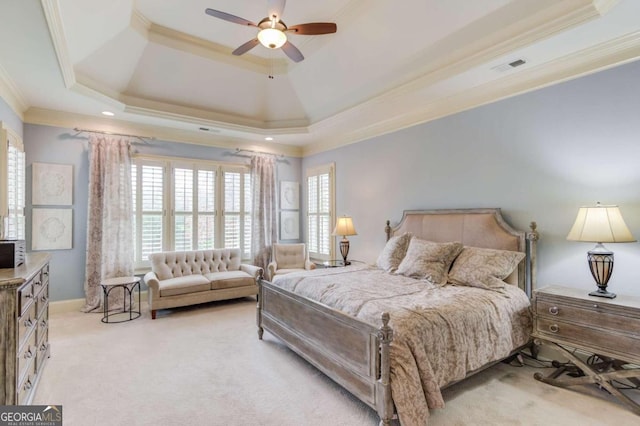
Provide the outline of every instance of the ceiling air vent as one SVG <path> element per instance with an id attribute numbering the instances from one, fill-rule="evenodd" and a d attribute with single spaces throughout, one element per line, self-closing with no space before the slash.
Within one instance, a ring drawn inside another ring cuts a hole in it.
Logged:
<path id="1" fill-rule="evenodd" d="M 526 60 L 521 58 L 508 63 L 501 64 L 493 67 L 490 69 L 500 72 L 505 72 L 517 67 L 521 66 L 525 64 L 526 64 Z"/>

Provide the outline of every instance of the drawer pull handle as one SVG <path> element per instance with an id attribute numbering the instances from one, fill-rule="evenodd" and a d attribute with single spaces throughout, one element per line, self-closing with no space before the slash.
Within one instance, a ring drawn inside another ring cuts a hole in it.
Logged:
<path id="1" fill-rule="evenodd" d="M 594 304 L 593 307 L 597 309 L 598 307 L 599 309 L 599 305 L 598 304 Z"/>
<path id="2" fill-rule="evenodd" d="M 24 386 L 25 391 L 26 390 L 30 390 L 32 387 L 32 385 L 30 381 L 28 379 Z"/>
<path id="3" fill-rule="evenodd" d="M 47 345 L 44 343 L 42 343 L 40 347 L 40 351 L 42 351 L 42 352 L 47 350 Z"/>
<path id="4" fill-rule="evenodd" d="M 45 328 L 47 325 L 47 321 L 48 320 L 44 319 L 40 322 L 40 326 L 43 328 Z"/>
<path id="5" fill-rule="evenodd" d="M 29 318 L 24 321 L 24 326 L 27 328 L 29 328 L 33 326 L 33 321 Z"/>
<path id="6" fill-rule="evenodd" d="M 28 299 L 33 298 L 33 295 L 30 293 L 28 293 L 23 296 Z"/>
<path id="7" fill-rule="evenodd" d="M 26 359 L 30 359 L 34 356 L 33 355 L 31 351 L 31 349 L 29 349 L 25 352 L 24 357 Z"/>
<path id="8" fill-rule="evenodd" d="M 556 315 L 560 312 L 559 311 L 558 307 L 554 306 L 553 306 L 549 308 L 549 313 L 552 315 Z"/>
<path id="9" fill-rule="evenodd" d="M 559 329 L 558 325 L 557 324 L 553 324 L 549 326 L 549 330 L 553 333 L 557 333 Z"/>

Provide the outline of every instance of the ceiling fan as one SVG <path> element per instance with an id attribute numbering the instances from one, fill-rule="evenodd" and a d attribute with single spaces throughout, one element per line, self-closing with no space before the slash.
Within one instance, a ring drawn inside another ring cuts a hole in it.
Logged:
<path id="1" fill-rule="evenodd" d="M 303 35 L 318 35 L 334 33 L 338 30 L 335 23 L 312 23 L 300 24 L 289 27 L 280 19 L 287 0 L 267 0 L 267 6 L 268 16 L 263 19 L 257 24 L 253 22 L 237 16 L 213 9 L 207 8 L 205 12 L 209 15 L 224 20 L 242 25 L 257 27 L 259 30 L 257 37 L 243 44 L 234 50 L 232 54 L 238 56 L 247 52 L 260 43 L 264 46 L 270 49 L 274 49 L 281 48 L 288 57 L 295 62 L 303 61 L 304 57 L 297 47 L 287 40 L 287 33 Z"/>

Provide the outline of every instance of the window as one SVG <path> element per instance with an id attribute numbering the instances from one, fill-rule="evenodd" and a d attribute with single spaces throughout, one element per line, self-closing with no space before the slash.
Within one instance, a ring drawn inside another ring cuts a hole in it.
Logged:
<path id="1" fill-rule="evenodd" d="M 135 262 L 137 268 L 149 267 L 148 257 L 151 252 L 240 247 L 244 259 L 251 259 L 251 198 L 250 175 L 248 167 L 224 165 L 212 162 L 180 160 L 150 157 L 139 157 L 134 160 L 132 173 L 134 222 Z"/>
<path id="2" fill-rule="evenodd" d="M 333 258 L 333 248 L 331 232 L 331 227 L 335 220 L 334 207 L 334 164 L 308 169 L 307 172 L 307 192 L 308 202 L 307 206 L 308 210 L 307 217 L 308 228 L 307 243 L 310 258 L 328 260 Z"/>
<path id="3" fill-rule="evenodd" d="M 0 170 L 5 178 L 1 179 L 7 184 L 3 186 L 0 198 L 0 216 L 3 216 L 4 222 L 0 226 L 4 226 L 4 239 L 25 239 L 25 218 L 24 214 L 25 204 L 25 155 L 22 141 L 19 136 L 12 131 L 4 127 L 0 124 L 0 134 L 4 143 L 0 157 Z"/>
<path id="4" fill-rule="evenodd" d="M 223 212 L 224 220 L 224 243 L 223 247 L 243 247 L 243 258 L 251 258 L 251 189 L 250 174 L 243 170 L 235 170 L 231 169 L 223 171 L 224 191 L 224 208 Z"/>

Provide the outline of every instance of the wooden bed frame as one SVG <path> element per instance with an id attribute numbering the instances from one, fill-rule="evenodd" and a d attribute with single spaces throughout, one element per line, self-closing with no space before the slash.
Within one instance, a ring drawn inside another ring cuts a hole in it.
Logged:
<path id="1" fill-rule="evenodd" d="M 283 341 L 286 345 L 377 412 L 380 418 L 380 425 L 389 425 L 394 415 L 390 383 L 390 345 L 393 339 L 393 331 L 389 324 L 389 313 L 383 312 L 380 317 L 381 324 L 378 328 L 324 305 L 282 289 L 265 280 L 260 280 L 257 310 L 258 337 L 262 339 L 264 328 Z M 500 209 L 458 209 L 454 210 L 435 210 L 405 211 L 399 224 L 392 228 L 388 220 L 385 230 L 388 239 L 395 234 L 410 232 L 416 237 L 438 242 L 459 241 L 466 245 L 526 252 L 525 262 L 506 280 L 524 289 L 530 299 L 536 276 L 536 243 L 538 236 L 535 222 L 531 222 L 531 230 L 527 233 L 514 230 L 503 218 Z M 467 377 L 495 364 L 491 363 L 467 375 Z"/>

